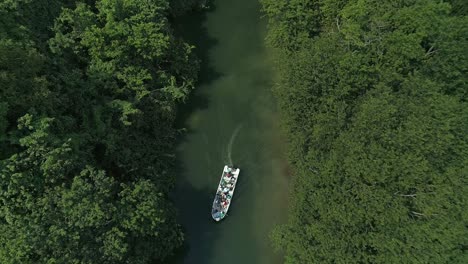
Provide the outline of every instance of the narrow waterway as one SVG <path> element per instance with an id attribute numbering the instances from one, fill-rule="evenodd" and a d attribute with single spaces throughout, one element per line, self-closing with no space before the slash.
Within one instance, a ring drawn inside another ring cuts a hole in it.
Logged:
<path id="1" fill-rule="evenodd" d="M 274 225 L 285 221 L 287 214 L 288 186 L 287 167 L 283 153 L 283 147 L 278 126 L 279 122 L 271 92 L 273 74 L 267 52 L 264 46 L 265 22 L 260 19 L 260 5 L 257 0 L 215 0 L 211 9 L 202 13 L 190 15 L 181 19 L 176 26 L 178 31 L 188 41 L 197 46 L 197 52 L 202 60 L 200 82 L 182 113 L 179 126 L 187 128 L 187 133 L 181 140 L 178 151 L 179 173 L 174 199 L 179 210 L 179 222 L 183 225 L 186 236 L 186 246 L 177 259 L 177 263 L 269 264 L 282 263 L 282 257 L 272 250 L 269 234 Z M 224 165 L 231 161 L 241 169 L 238 185 L 227 218 L 218 224 L 211 219 L 210 212 L 215 192 Z"/>

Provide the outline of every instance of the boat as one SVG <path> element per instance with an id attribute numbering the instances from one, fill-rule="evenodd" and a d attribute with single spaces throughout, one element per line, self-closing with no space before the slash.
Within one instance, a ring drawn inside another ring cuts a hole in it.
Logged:
<path id="1" fill-rule="evenodd" d="M 220 182 L 218 186 L 217 190 L 213 204 L 212 211 L 212 218 L 217 222 L 223 219 L 227 216 L 227 213 L 232 202 L 232 199 L 238 178 L 240 172 L 240 168 L 235 168 L 232 166 L 225 165 L 223 171 Z"/>

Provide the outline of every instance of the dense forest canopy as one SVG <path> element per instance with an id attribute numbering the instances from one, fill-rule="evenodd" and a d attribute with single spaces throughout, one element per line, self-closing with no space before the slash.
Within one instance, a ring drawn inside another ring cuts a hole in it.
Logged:
<path id="1" fill-rule="evenodd" d="M 101 0 L 95 1 L 1 0 L 0 5 L 0 231 L 0 263 L 147 263 L 165 259 L 183 240 L 181 229 L 174 220 L 175 211 L 167 196 L 174 183 L 174 141 L 177 134 L 173 124 L 178 104 L 186 99 L 196 80 L 198 69 L 198 62 L 193 53 L 193 47 L 173 35 L 168 17 L 196 5 L 200 1 L 186 1 L 175 9 L 168 0 Z"/>
<path id="2" fill-rule="evenodd" d="M 289 145 L 288 155 L 294 177 L 289 221 L 275 230 L 272 235 L 275 246 L 282 249 L 287 263 L 468 263 L 468 257 L 468 85 L 468 5 L 466 1 L 404 0 L 373 1 L 366 0 L 261 0 L 264 12 L 269 21 L 268 45 L 274 49 L 279 76 L 275 91 Z M 192 47 L 173 33 L 171 22 L 174 17 L 190 10 L 209 4 L 208 0 L 0 0 L 0 263 L 161 263 L 183 243 L 183 234 L 175 219 L 176 211 L 167 196 L 174 184 L 175 140 L 179 132 L 173 127 L 178 105 L 187 99 L 197 80 L 199 64 Z"/>
<path id="3" fill-rule="evenodd" d="M 275 89 L 289 143 L 289 159 L 294 171 L 291 212 L 288 224 L 278 227 L 272 235 L 276 247 L 284 249 L 287 263 L 468 263 L 468 247 L 468 107 L 467 103 L 468 53 L 468 21 L 466 1 L 443 1 L 421 0 L 395 1 L 345 0 L 262 0 L 264 12 L 269 20 L 268 44 L 276 51 L 279 81 Z"/>

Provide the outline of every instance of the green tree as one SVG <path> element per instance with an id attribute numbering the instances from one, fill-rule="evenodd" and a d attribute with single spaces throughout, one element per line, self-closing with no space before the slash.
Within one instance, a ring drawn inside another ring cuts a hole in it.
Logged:
<path id="1" fill-rule="evenodd" d="M 0 203 L 2 207 L 2 229 L 6 235 L 2 236 L 0 256 L 2 263 L 114 263 L 118 262 L 147 263 L 151 260 L 164 259 L 176 247 L 181 244 L 182 236 L 174 220 L 174 210 L 169 204 L 165 195 L 149 180 L 138 180 L 128 183 L 120 183 L 113 177 L 86 164 L 89 156 L 73 148 L 74 143 L 72 139 L 64 140 L 52 136 L 54 119 L 48 118 L 35 119 L 30 114 L 20 118 L 20 127 L 26 134 L 20 141 L 25 150 L 4 161 L 1 177 L 1 188 Z"/>
<path id="2" fill-rule="evenodd" d="M 263 1 L 270 28 L 268 43 L 275 48 L 278 62 L 279 82 L 275 89 L 289 142 L 289 158 L 294 170 L 294 178 L 289 223 L 276 228 L 272 235 L 275 246 L 284 250 L 286 263 L 463 263 L 467 261 L 467 196 L 468 115 L 466 101 L 467 58 L 465 50 L 467 21 L 465 16 L 451 12 L 450 4 L 434 1 L 302 1 L 270 1 Z M 314 32 L 307 31 L 307 23 L 316 23 Z M 297 4 L 307 8 L 296 12 Z M 314 14 L 312 17 L 301 16 L 305 13 Z"/>
<path id="3" fill-rule="evenodd" d="M 3 1 L 0 5 L 0 139 L 0 233 L 0 263 L 148 263 L 164 261 L 184 241 L 181 229 L 174 219 L 176 212 L 167 196 L 174 183 L 174 158 L 176 130 L 173 125 L 177 112 L 177 105 L 184 102 L 196 81 L 199 64 L 192 51 L 193 47 L 173 35 L 168 18 L 170 8 L 167 0 L 137 1 L 52 1 L 46 14 L 41 11 L 49 1 Z"/>

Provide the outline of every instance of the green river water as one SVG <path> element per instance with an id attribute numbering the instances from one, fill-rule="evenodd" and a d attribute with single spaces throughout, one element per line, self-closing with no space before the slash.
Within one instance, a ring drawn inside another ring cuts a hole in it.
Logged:
<path id="1" fill-rule="evenodd" d="M 176 30 L 189 42 L 195 45 L 197 53 L 201 59 L 200 81 L 183 111 L 179 126 L 187 128 L 187 133 L 181 140 L 178 150 L 179 174 L 174 199 L 179 211 L 179 221 L 183 226 L 186 237 L 186 246 L 178 255 L 176 263 L 271 264 L 282 262 L 282 257 L 272 250 L 269 234 L 274 225 L 285 221 L 287 214 L 288 186 L 287 167 L 284 157 L 275 104 L 271 92 L 274 76 L 271 62 L 264 44 L 266 25 L 260 18 L 260 5 L 257 0 L 215 0 L 210 10 L 181 18 L 176 25 Z M 210 211 L 223 166 L 232 162 L 241 169 L 239 179 L 228 215 L 224 220 L 218 223 L 211 219 Z"/>

